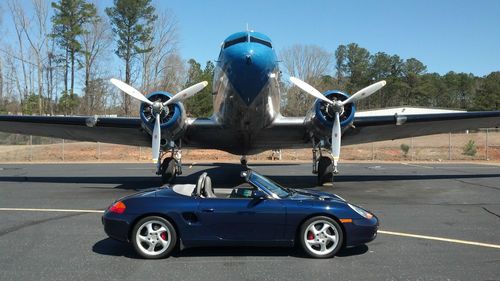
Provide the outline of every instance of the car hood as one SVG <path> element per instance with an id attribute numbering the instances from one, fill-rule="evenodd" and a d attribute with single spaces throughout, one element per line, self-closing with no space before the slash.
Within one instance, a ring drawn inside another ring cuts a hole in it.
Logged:
<path id="1" fill-rule="evenodd" d="M 335 194 L 331 194 L 329 193 L 312 190 L 298 189 L 294 189 L 295 193 L 294 192 L 290 199 L 301 200 L 329 201 L 346 202 L 344 199 L 339 196 Z"/>

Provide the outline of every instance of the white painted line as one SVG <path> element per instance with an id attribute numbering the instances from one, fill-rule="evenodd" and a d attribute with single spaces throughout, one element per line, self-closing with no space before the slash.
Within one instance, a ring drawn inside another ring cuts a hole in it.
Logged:
<path id="1" fill-rule="evenodd" d="M 500 245 L 477 242 L 464 240 L 452 239 L 447 238 L 430 236 L 420 235 L 405 233 L 396 232 L 379 230 L 378 233 L 390 235 L 400 236 L 407 237 L 422 239 L 433 240 L 447 242 L 453 243 L 470 245 L 477 246 L 492 248 L 500 249 Z"/>
<path id="2" fill-rule="evenodd" d="M 416 167 L 430 169 L 434 169 L 435 167 L 428 166 L 416 164 L 404 163 L 400 163 L 403 165 L 407 166 Z"/>
<path id="3" fill-rule="evenodd" d="M 19 211 L 38 212 L 67 212 L 86 213 L 104 213 L 104 211 L 102 210 L 91 210 L 71 209 L 44 209 L 26 208 L 0 208 L 0 211 Z"/>

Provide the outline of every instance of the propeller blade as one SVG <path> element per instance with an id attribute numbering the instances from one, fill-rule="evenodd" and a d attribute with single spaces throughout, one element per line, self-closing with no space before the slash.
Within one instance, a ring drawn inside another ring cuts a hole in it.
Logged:
<path id="1" fill-rule="evenodd" d="M 360 90 L 341 103 L 343 105 L 354 102 L 367 97 L 379 90 L 386 85 L 386 81 L 382 80 L 382 81 L 377 82 L 366 87 Z"/>
<path id="2" fill-rule="evenodd" d="M 155 123 L 152 138 L 152 160 L 156 163 L 158 162 L 160 155 L 160 142 L 161 136 L 160 119 L 160 115 L 158 112 L 155 117 Z"/>
<path id="3" fill-rule="evenodd" d="M 131 86 L 120 80 L 113 78 L 109 81 L 121 90 L 131 96 L 141 101 L 150 105 L 154 104 L 153 103 L 147 99 L 144 95 L 137 90 Z"/>
<path id="4" fill-rule="evenodd" d="M 313 96 L 318 99 L 320 99 L 331 104 L 333 104 L 333 102 L 327 98 L 317 90 L 313 87 L 307 83 L 295 77 L 290 77 L 291 82 L 304 91 L 309 94 Z"/>
<path id="5" fill-rule="evenodd" d="M 332 146 L 331 151 L 333 159 L 334 170 L 333 172 L 338 174 L 337 165 L 340 155 L 341 143 L 341 133 L 340 116 L 339 112 L 335 112 L 335 118 L 332 130 L 332 138 L 331 142 Z"/>
<path id="6" fill-rule="evenodd" d="M 167 105 L 183 100 L 195 95 L 196 94 L 202 90 L 208 85 L 208 81 L 204 81 L 199 83 L 198 83 L 187 88 L 181 91 L 175 95 L 170 99 L 163 104 L 164 106 Z"/>

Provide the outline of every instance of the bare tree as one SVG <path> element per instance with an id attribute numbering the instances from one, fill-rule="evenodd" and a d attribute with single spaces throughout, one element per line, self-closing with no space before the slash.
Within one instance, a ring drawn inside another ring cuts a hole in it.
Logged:
<path id="1" fill-rule="evenodd" d="M 81 37 L 83 57 L 83 62 L 81 63 L 84 67 L 85 71 L 84 85 L 85 89 L 85 95 L 83 98 L 83 103 L 81 109 L 81 113 L 90 114 L 95 114 L 101 111 L 105 103 L 105 95 L 107 88 L 101 76 L 99 68 L 99 62 L 108 60 L 104 57 L 110 54 L 110 47 L 112 42 L 113 36 L 110 31 L 111 29 L 109 22 L 102 16 L 97 16 L 87 23 L 85 28 L 88 32 L 83 34 Z"/>
<path id="2" fill-rule="evenodd" d="M 184 60 L 180 56 L 177 52 L 168 55 L 164 61 L 164 64 L 157 90 L 163 90 L 168 91 L 172 93 L 176 93 L 181 91 L 186 82 L 187 78 L 186 64 Z"/>
<path id="3" fill-rule="evenodd" d="M 159 89 L 161 84 L 164 80 L 161 74 L 168 68 L 167 61 L 173 62 L 171 55 L 175 53 L 177 49 L 178 41 L 177 21 L 172 12 L 168 10 L 164 10 L 159 16 L 153 28 L 152 35 L 144 44 L 143 49 L 152 50 L 149 52 L 145 52 L 141 54 L 140 59 L 142 67 L 142 90 L 145 92 L 149 92 L 153 89 Z"/>
<path id="4" fill-rule="evenodd" d="M 37 67 L 38 101 L 38 108 L 39 114 L 43 114 L 43 72 L 44 66 L 42 65 L 43 57 L 42 59 L 43 48 L 47 46 L 46 43 L 48 35 L 47 34 L 48 6 L 48 1 L 42 0 L 32 0 L 34 11 L 35 23 L 36 21 L 35 27 L 29 25 L 32 20 L 23 15 L 20 15 L 20 21 L 25 35 L 31 47 L 32 52 L 34 53 Z"/>
<path id="5" fill-rule="evenodd" d="M 15 74 L 16 84 L 19 92 L 21 104 L 27 97 L 29 92 L 28 85 L 28 75 L 26 67 L 26 62 L 27 62 L 24 58 L 24 45 L 23 34 L 22 21 L 19 17 L 24 17 L 24 12 L 21 6 L 17 1 L 12 0 L 8 2 L 9 11 L 10 10 L 16 35 L 18 46 L 18 62 L 20 63 L 22 70 L 22 77 L 23 75 L 22 85 L 16 70 Z M 11 59 L 17 56 L 10 56 L 11 62 L 11 66 L 15 69 L 15 63 Z"/>
<path id="6" fill-rule="evenodd" d="M 313 86 L 319 86 L 321 82 L 321 77 L 325 75 L 329 72 L 332 65 L 332 54 L 318 46 L 312 45 L 294 45 L 291 47 L 287 48 L 280 52 L 280 56 L 287 75 L 297 77 L 307 82 Z M 309 109 L 310 109 L 314 100 L 311 96 L 301 91 L 296 87 L 288 87 L 286 94 L 283 98 L 285 99 L 284 103 L 285 107 L 283 111 L 284 114 L 290 116 L 299 116 L 304 114 Z"/>

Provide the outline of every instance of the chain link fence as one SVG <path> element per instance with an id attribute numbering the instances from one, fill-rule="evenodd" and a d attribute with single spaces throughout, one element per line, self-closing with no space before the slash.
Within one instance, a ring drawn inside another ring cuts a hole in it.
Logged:
<path id="1" fill-rule="evenodd" d="M 487 129 L 468 133 L 444 134 L 348 146 L 343 147 L 341 158 L 347 160 L 396 161 L 438 161 L 461 160 L 477 160 L 500 161 L 500 131 L 496 129 Z M 0 134 L 0 162 L 78 162 L 113 161 L 146 162 L 151 161 L 151 149 L 149 148 L 101 143 L 79 142 L 50 138 L 12 134 Z M 259 154 L 250 156 L 249 160 L 298 160 L 311 160 L 312 155 L 311 148 L 299 149 L 270 150 Z M 229 154 L 221 151 L 213 150 L 183 149 L 183 160 L 187 161 L 218 160 L 239 161 L 239 156 Z M 276 157 L 278 152 L 280 157 Z"/>

